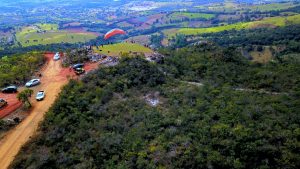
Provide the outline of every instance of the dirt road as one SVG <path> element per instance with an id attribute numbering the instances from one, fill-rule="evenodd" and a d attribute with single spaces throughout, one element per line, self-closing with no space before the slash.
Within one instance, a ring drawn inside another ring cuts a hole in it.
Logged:
<path id="1" fill-rule="evenodd" d="M 34 96 L 38 90 L 46 90 L 46 95 L 45 100 L 40 102 L 33 101 L 33 107 L 28 117 L 5 136 L 0 142 L 0 168 L 3 169 L 7 168 L 13 160 L 15 156 L 19 151 L 23 144 L 27 142 L 37 129 L 38 125 L 44 118 L 44 114 L 48 111 L 49 107 L 53 104 L 57 96 L 61 89 L 68 81 L 66 77 L 58 75 L 63 69 L 61 66 L 60 60 L 56 62 L 52 60 L 50 54 L 49 56 L 48 61 L 45 67 L 42 72 L 43 77 L 41 79 L 41 85 L 37 86 L 34 90 L 35 91 Z"/>
<path id="2" fill-rule="evenodd" d="M 6 94 L 0 93 L 0 98 L 1 98 L 7 101 L 8 103 L 8 105 L 3 108 L 0 109 L 0 119 L 8 115 L 12 112 L 13 112 L 22 106 L 22 104 L 17 98 L 17 94 Z"/>
<path id="3" fill-rule="evenodd" d="M 54 54 L 44 54 L 47 59 L 46 65 L 44 67 L 41 71 L 42 75 L 41 80 L 41 85 L 32 88 L 34 91 L 34 97 L 31 98 L 31 100 L 33 107 L 30 111 L 30 115 L 23 121 L 17 126 L 8 133 L 0 142 L 0 169 L 6 169 L 14 159 L 17 154 L 22 146 L 33 136 L 38 127 L 38 125 L 44 118 L 45 114 L 54 102 L 56 98 L 60 92 L 62 87 L 68 83 L 68 78 L 77 78 L 74 72 L 68 68 L 63 68 L 61 65 L 61 61 L 53 61 Z M 35 94 L 40 90 L 45 90 L 46 96 L 44 100 L 39 102 L 35 101 Z M 88 72 L 98 68 L 99 63 L 87 63 L 84 67 L 87 73 Z"/>
<path id="4" fill-rule="evenodd" d="M 287 95 L 288 97 L 289 93 L 283 92 L 271 92 L 264 89 L 257 90 L 257 89 L 240 88 L 239 88 L 232 88 L 233 90 L 238 91 L 248 92 L 255 93 L 265 94 L 272 95 Z M 186 81 L 182 81 L 180 82 L 185 83 L 196 86 L 204 86 L 204 84 L 199 82 L 192 82 Z"/>

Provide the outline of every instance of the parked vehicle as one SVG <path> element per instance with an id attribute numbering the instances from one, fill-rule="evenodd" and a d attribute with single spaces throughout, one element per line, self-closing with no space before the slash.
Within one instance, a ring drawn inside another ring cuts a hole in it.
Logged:
<path id="1" fill-rule="evenodd" d="M 84 64 L 80 63 L 76 64 L 75 64 L 71 67 L 75 70 L 78 68 L 83 68 L 84 66 Z"/>
<path id="2" fill-rule="evenodd" d="M 26 87 L 30 87 L 35 86 L 39 84 L 40 84 L 40 79 L 33 79 L 29 81 L 25 84 Z"/>
<path id="3" fill-rule="evenodd" d="M 85 69 L 81 68 L 77 68 L 76 67 L 75 72 L 76 75 L 80 75 L 84 73 L 85 73 Z"/>
<path id="4" fill-rule="evenodd" d="M 2 93 L 16 93 L 17 91 L 17 87 L 15 86 L 9 86 L 7 87 L 2 89 Z"/>
<path id="5" fill-rule="evenodd" d="M 53 59 L 56 61 L 60 59 L 60 55 L 58 51 L 54 56 Z"/>
<path id="6" fill-rule="evenodd" d="M 0 109 L 4 107 L 8 104 L 7 101 L 3 100 L 5 99 L 0 98 Z"/>
<path id="7" fill-rule="evenodd" d="M 43 100 L 45 97 L 45 91 L 39 91 L 36 96 L 36 100 L 39 101 Z"/>

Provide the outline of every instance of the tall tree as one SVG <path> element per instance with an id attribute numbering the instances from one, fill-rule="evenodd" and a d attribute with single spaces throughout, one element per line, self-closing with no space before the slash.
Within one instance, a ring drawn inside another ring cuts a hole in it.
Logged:
<path id="1" fill-rule="evenodd" d="M 25 89 L 25 90 L 19 93 L 17 97 L 19 101 L 23 102 L 25 105 L 28 105 L 28 108 L 32 106 L 30 102 L 29 97 L 31 97 L 32 93 L 33 95 L 33 90 L 29 89 Z"/>

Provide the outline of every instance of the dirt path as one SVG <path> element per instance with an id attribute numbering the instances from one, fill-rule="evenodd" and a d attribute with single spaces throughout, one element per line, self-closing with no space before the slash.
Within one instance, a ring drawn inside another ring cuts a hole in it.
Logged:
<path id="1" fill-rule="evenodd" d="M 59 74 L 63 69 L 61 65 L 60 61 L 55 62 L 50 58 L 42 73 L 43 77 L 41 79 L 41 84 L 33 89 L 35 92 L 34 97 L 37 90 L 45 90 L 46 94 L 45 100 L 40 102 L 33 101 L 33 107 L 31 111 L 30 110 L 30 115 L 26 118 L 17 126 L 8 133 L 0 142 L 0 168 L 3 169 L 7 168 L 14 159 L 17 154 L 24 143 L 26 143 L 35 132 L 38 128 L 38 124 L 43 120 L 45 114 L 54 102 L 56 98 L 62 87 L 68 82 L 67 78 L 59 75 Z"/>
<path id="2" fill-rule="evenodd" d="M 6 116 L 12 112 L 13 112 L 22 106 L 22 102 L 20 102 L 17 98 L 17 94 L 13 93 L 15 94 L 6 94 L 0 93 L 0 98 L 1 98 L 7 101 L 8 103 L 8 105 L 3 108 L 0 109 L 0 119 Z"/>
<path id="3" fill-rule="evenodd" d="M 62 87 L 67 84 L 69 80 L 68 78 L 78 78 L 73 71 L 68 68 L 63 68 L 61 62 L 62 61 L 53 61 L 54 54 L 49 53 L 44 55 L 47 59 L 45 67 L 43 67 L 41 71 L 42 75 L 41 80 L 41 85 L 31 88 L 35 92 L 31 100 L 33 107 L 29 112 L 31 114 L 23 120 L 20 124 L 6 134 L 6 135 L 0 142 L 0 169 L 6 169 L 14 159 L 17 154 L 22 146 L 32 137 L 37 129 L 39 124 L 44 118 L 45 114 L 54 102 L 56 98 L 60 92 Z M 40 90 L 45 90 L 46 96 L 44 100 L 40 102 L 35 101 L 35 94 Z M 98 68 L 99 63 L 87 63 L 84 67 L 87 73 L 88 72 Z"/>
<path id="4" fill-rule="evenodd" d="M 272 92 L 262 89 L 258 90 L 245 88 L 233 88 L 233 90 L 238 91 L 248 92 L 257 93 L 263 94 L 274 95 L 289 95 L 289 93 L 283 92 Z M 180 82 L 185 83 L 196 86 L 204 86 L 204 84 L 199 82 L 192 82 L 186 81 L 182 81 Z"/>

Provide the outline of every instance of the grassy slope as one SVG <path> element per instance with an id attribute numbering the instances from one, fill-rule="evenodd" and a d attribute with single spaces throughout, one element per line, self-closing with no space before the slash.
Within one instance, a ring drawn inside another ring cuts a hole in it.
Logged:
<path id="1" fill-rule="evenodd" d="M 244 12 L 248 11 L 249 12 L 257 12 L 257 11 L 261 12 L 276 11 L 288 9 L 297 6 L 291 2 L 283 3 L 276 3 L 257 5 L 251 5 L 239 4 L 239 5 L 232 1 L 226 1 L 223 3 L 217 3 L 206 6 L 195 6 L 198 8 L 203 10 L 207 10 L 217 12 L 232 12 L 237 11 Z"/>
<path id="2" fill-rule="evenodd" d="M 173 13 L 169 16 L 172 19 L 177 19 L 179 17 L 183 17 L 191 19 L 210 19 L 216 16 L 213 14 L 199 13 L 183 12 L 175 12 Z"/>
<path id="3" fill-rule="evenodd" d="M 58 30 L 58 25 L 56 24 L 36 24 L 36 27 L 37 25 L 40 29 L 45 30 Z"/>
<path id="4" fill-rule="evenodd" d="M 72 33 L 67 31 L 59 30 L 58 29 L 58 25 L 54 24 L 36 24 L 38 25 L 22 28 L 16 35 L 17 41 L 21 43 L 22 46 L 30 46 L 42 44 L 47 44 L 60 43 L 64 42 L 65 43 L 70 43 L 85 42 L 90 40 L 96 38 L 96 35 L 87 32 L 77 33 Z M 39 33 L 36 31 L 47 31 L 44 33 Z"/>
<path id="5" fill-rule="evenodd" d="M 212 33 L 235 29 L 238 30 L 245 29 L 249 29 L 264 26 L 273 26 L 277 27 L 280 26 L 284 26 L 294 24 L 300 24 L 300 15 L 293 15 L 295 16 L 281 17 L 276 17 L 266 18 L 260 21 L 246 22 L 242 22 L 234 24 L 229 25 L 221 26 L 206 28 L 186 28 L 178 29 L 175 31 L 167 31 L 166 29 L 165 34 L 168 36 L 174 36 L 177 32 L 178 34 L 193 35 L 207 33 Z"/>
<path id="6" fill-rule="evenodd" d="M 282 10 L 294 7 L 295 5 L 293 3 L 289 2 L 290 3 L 278 3 L 268 4 L 260 5 L 256 5 L 249 7 L 249 10 L 254 11 L 266 12 L 269 11 L 275 11 Z"/>
<path id="7" fill-rule="evenodd" d="M 94 49 L 94 51 L 98 53 L 107 55 L 112 56 L 116 56 L 121 54 L 119 53 L 130 53 L 131 50 L 131 52 L 146 53 L 150 53 L 154 52 L 150 49 L 139 44 L 131 43 L 119 43 L 115 44 L 109 45 L 104 45 L 104 47 L 99 47 L 98 50 L 95 46 Z"/>

